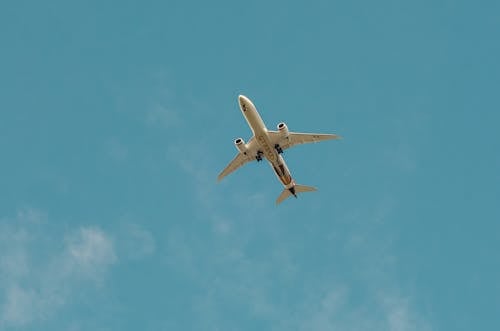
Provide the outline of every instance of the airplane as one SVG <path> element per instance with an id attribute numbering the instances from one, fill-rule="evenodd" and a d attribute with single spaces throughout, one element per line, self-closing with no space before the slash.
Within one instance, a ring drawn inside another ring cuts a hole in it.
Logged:
<path id="1" fill-rule="evenodd" d="M 292 195 L 297 199 L 297 193 L 316 191 L 315 187 L 296 184 L 282 156 L 283 151 L 298 144 L 312 143 L 321 141 L 342 138 L 338 135 L 332 134 L 298 133 L 289 131 L 287 126 L 284 122 L 280 122 L 277 126 L 278 131 L 273 131 L 267 129 L 256 108 L 250 99 L 243 95 L 239 95 L 238 100 L 241 111 L 252 131 L 253 135 L 247 143 L 241 138 L 234 139 L 234 143 L 239 152 L 236 156 L 218 176 L 219 181 L 245 164 L 252 161 L 261 162 L 265 157 L 271 166 L 284 187 L 283 191 L 276 200 L 277 205 Z"/>

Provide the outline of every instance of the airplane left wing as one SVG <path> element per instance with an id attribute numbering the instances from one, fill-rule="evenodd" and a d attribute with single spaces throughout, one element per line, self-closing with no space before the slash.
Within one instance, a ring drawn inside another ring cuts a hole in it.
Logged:
<path id="1" fill-rule="evenodd" d="M 287 137 L 282 136 L 280 132 L 276 131 L 268 131 L 271 138 L 272 143 L 280 146 L 282 150 L 284 150 L 299 144 L 314 143 L 326 140 L 337 139 L 342 138 L 338 135 L 332 134 L 325 134 L 305 133 L 289 132 Z"/>
<path id="2" fill-rule="evenodd" d="M 236 155 L 233 159 L 219 175 L 218 174 L 217 180 L 220 181 L 226 176 L 233 172 L 248 162 L 256 160 L 255 158 L 256 150 L 255 144 L 255 140 L 253 136 L 247 144 L 247 149 L 246 153 L 240 152 Z"/>

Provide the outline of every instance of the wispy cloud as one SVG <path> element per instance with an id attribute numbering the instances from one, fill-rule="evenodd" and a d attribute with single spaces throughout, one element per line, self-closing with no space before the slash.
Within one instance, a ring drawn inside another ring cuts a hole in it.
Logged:
<path id="1" fill-rule="evenodd" d="M 387 330 L 394 331 L 424 331 L 431 330 L 430 325 L 417 313 L 415 308 L 411 306 L 411 301 L 409 297 L 402 297 L 394 294 L 384 293 L 379 296 L 379 298 L 386 315 Z"/>
<path id="2" fill-rule="evenodd" d="M 75 232 L 66 235 L 65 242 L 64 254 L 61 258 L 62 264 L 65 270 L 67 270 L 68 274 L 75 273 L 80 277 L 87 277 L 97 281 L 101 280 L 110 265 L 116 262 L 117 258 L 115 254 L 114 243 L 102 230 L 96 227 L 81 227 Z"/>
<path id="3" fill-rule="evenodd" d="M 149 256 L 155 253 L 156 249 L 156 241 L 152 233 L 138 223 L 131 222 L 125 218 L 118 231 L 116 232 L 119 239 L 116 244 L 119 255 L 126 259 L 138 260 Z"/>
<path id="4" fill-rule="evenodd" d="M 160 126 L 166 128 L 170 128 L 181 124 L 181 120 L 176 111 L 172 108 L 168 106 L 161 104 L 155 104 L 146 114 L 146 121 L 149 125 L 153 125 Z"/>
<path id="5" fill-rule="evenodd" d="M 176 95 L 174 95 L 174 89 L 170 88 L 163 74 L 161 74 L 153 80 L 154 81 L 149 98 L 145 106 L 146 112 L 146 116 L 145 120 L 148 125 L 156 126 L 162 128 L 169 128 L 181 126 L 183 122 L 178 111 L 174 105 L 174 102 Z"/>
<path id="6" fill-rule="evenodd" d="M 53 233 L 42 218 L 43 214 L 33 209 L 27 209 L 19 212 L 16 218 L 5 218 L 0 221 L 1 234 L 0 249 L 0 294 L 0 327 L 17 327 L 26 325 L 49 318 L 64 306 L 72 303 L 74 292 L 84 286 L 99 286 L 104 280 L 111 265 L 117 261 L 113 240 L 101 229 L 97 227 L 81 227 L 64 234 Z"/>
<path id="7" fill-rule="evenodd" d="M 334 282 L 322 290 L 316 290 L 309 294 L 309 298 L 302 305 L 297 314 L 290 321 L 290 325 L 286 325 L 283 329 L 296 327 L 300 330 L 317 331 L 342 330 L 347 331 L 369 330 L 380 331 L 427 331 L 432 330 L 426 319 L 419 315 L 415 307 L 411 306 L 409 297 L 402 297 L 388 291 L 379 294 L 369 293 L 365 300 L 358 300 L 355 293 L 359 293 L 361 289 L 351 287 L 346 284 L 341 284 Z"/>

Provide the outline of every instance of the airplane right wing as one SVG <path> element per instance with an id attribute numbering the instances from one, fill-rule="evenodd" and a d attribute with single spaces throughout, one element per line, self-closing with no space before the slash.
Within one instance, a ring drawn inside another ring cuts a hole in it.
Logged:
<path id="1" fill-rule="evenodd" d="M 277 144 L 284 150 L 299 144 L 314 143 L 326 140 L 337 139 L 342 138 L 338 135 L 332 134 L 325 134 L 305 133 L 289 132 L 288 137 L 282 137 L 278 131 L 269 131 L 271 138 L 273 144 Z"/>
<path id="2" fill-rule="evenodd" d="M 255 156 L 256 154 L 256 143 L 253 136 L 247 144 L 247 149 L 246 153 L 239 152 L 233 159 L 219 175 L 218 174 L 217 180 L 219 181 L 245 164 L 252 161 L 256 160 Z"/>

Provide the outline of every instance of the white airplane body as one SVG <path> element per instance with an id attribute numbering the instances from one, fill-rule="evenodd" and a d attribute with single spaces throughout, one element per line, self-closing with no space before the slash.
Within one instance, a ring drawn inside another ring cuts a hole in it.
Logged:
<path id="1" fill-rule="evenodd" d="M 284 186 L 284 190 L 275 202 L 280 203 L 291 195 L 297 197 L 297 193 L 304 192 L 315 191 L 317 188 L 296 184 L 282 156 L 283 150 L 299 144 L 308 143 L 340 138 L 340 136 L 333 134 L 323 134 L 301 133 L 289 132 L 286 124 L 282 122 L 278 124 L 278 131 L 274 131 L 268 130 L 252 102 L 246 97 L 241 94 L 238 98 L 240 108 L 245 118 L 253 133 L 252 138 L 245 144 L 242 138 L 237 138 L 234 143 L 239 151 L 237 155 L 222 172 L 218 176 L 219 181 L 226 176 L 248 162 L 256 160 L 260 162 L 264 156 L 273 169 L 278 178 Z"/>

